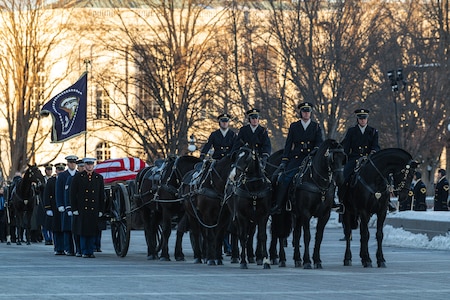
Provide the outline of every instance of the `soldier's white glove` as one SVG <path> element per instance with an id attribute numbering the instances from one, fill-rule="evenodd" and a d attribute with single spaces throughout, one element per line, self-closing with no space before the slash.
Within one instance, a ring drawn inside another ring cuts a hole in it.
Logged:
<path id="1" fill-rule="evenodd" d="M 74 211 L 73 210 L 73 215 L 78 216 L 79 214 L 78 210 Z"/>
<path id="2" fill-rule="evenodd" d="M 47 210 L 46 213 L 46 215 L 52 217 L 53 215 L 53 211 L 51 210 Z"/>
<path id="3" fill-rule="evenodd" d="M 99 218 L 103 216 L 103 213 L 101 212 L 98 213 Z"/>
<path id="4" fill-rule="evenodd" d="M 73 214 L 72 211 L 68 210 L 70 211 L 67 211 L 67 215 L 70 217 L 74 215 Z"/>
<path id="5" fill-rule="evenodd" d="M 64 212 L 65 210 L 64 206 L 59 206 L 58 209 L 59 212 Z"/>

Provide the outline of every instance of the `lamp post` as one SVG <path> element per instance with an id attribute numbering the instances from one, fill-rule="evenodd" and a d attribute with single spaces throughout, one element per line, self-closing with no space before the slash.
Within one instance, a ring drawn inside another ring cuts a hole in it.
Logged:
<path id="1" fill-rule="evenodd" d="M 189 145 L 188 146 L 188 150 L 191 154 L 192 155 L 195 150 L 196 152 L 196 148 L 197 149 L 195 144 L 196 140 L 194 135 L 192 135 L 194 134 L 190 135 L 190 137 L 188 141 Z"/>
<path id="2" fill-rule="evenodd" d="M 398 117 L 397 98 L 399 93 L 399 83 L 400 81 L 403 85 L 403 89 L 401 90 L 405 90 L 406 84 L 403 77 L 403 69 L 399 68 L 396 72 L 393 70 L 387 72 L 387 75 L 390 81 L 391 87 L 391 89 L 393 93 L 394 111 L 395 115 L 395 121 L 396 133 L 397 147 L 399 148 L 401 147 L 400 134 L 399 122 Z"/>

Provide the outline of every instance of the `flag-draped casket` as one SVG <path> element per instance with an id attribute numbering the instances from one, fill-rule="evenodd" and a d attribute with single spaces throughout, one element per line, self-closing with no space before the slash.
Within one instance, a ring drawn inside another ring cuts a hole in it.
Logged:
<path id="1" fill-rule="evenodd" d="M 97 164 L 95 167 L 95 172 L 99 173 L 103 176 L 105 184 L 111 183 L 116 181 L 120 181 L 133 180 L 141 169 L 148 166 L 144 161 L 138 158 L 126 157 L 127 158 L 110 159 Z"/>

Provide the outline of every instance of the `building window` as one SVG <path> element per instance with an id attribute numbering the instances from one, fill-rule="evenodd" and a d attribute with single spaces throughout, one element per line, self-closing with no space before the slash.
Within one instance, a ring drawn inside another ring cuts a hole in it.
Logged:
<path id="1" fill-rule="evenodd" d="M 103 143 L 99 143 L 96 148 L 96 158 L 98 162 L 107 160 L 111 158 L 111 152 L 109 143 L 105 142 L 101 142 Z"/>
<path id="2" fill-rule="evenodd" d="M 145 86 L 145 80 L 139 80 L 137 86 L 138 92 L 137 90 L 136 107 L 136 111 L 137 115 L 144 119 L 155 118 L 159 116 L 160 112 L 160 108 L 157 102 L 152 99 L 151 95 L 147 89 L 148 87 Z"/>
<path id="3" fill-rule="evenodd" d="M 96 118 L 99 119 L 109 119 L 110 115 L 110 105 L 109 96 L 107 92 L 103 89 L 99 87 L 97 87 L 96 92 Z"/>
<path id="4" fill-rule="evenodd" d="M 44 102 L 45 100 L 44 94 L 45 90 L 46 75 L 45 74 L 45 67 L 43 62 L 42 61 L 38 68 L 36 79 L 36 82 L 32 88 L 32 92 L 31 103 L 30 111 L 40 108 Z"/>

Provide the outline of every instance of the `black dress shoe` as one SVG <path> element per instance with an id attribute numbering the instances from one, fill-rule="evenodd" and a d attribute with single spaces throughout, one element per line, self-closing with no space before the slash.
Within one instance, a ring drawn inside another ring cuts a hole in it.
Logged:
<path id="1" fill-rule="evenodd" d="M 84 254 L 83 253 L 82 258 L 89 258 L 90 256 L 86 254 Z"/>
<path id="2" fill-rule="evenodd" d="M 74 256 L 78 257 L 82 257 L 81 253 L 76 253 L 76 255 Z"/>
<path id="3" fill-rule="evenodd" d="M 53 254 L 58 255 L 65 255 L 65 253 L 60 251 L 55 251 L 55 253 Z"/>
<path id="4" fill-rule="evenodd" d="M 65 255 L 68 256 L 75 256 L 75 254 L 70 252 L 66 252 Z"/>

